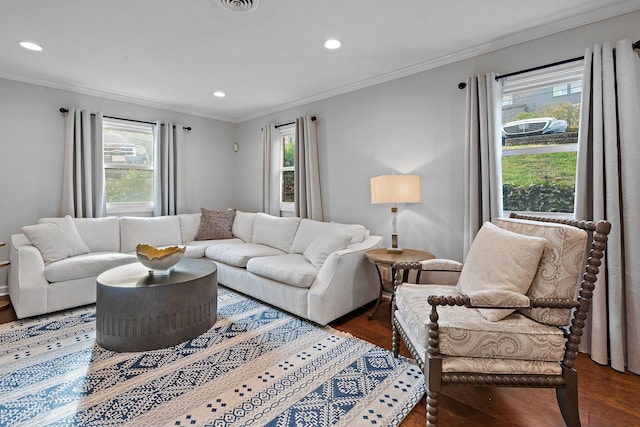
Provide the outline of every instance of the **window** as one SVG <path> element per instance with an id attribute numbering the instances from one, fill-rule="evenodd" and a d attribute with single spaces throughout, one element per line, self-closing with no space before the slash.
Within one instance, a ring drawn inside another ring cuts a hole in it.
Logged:
<path id="1" fill-rule="evenodd" d="M 512 106 L 513 104 L 513 95 L 504 95 L 502 99 L 502 106 L 505 107 Z"/>
<path id="2" fill-rule="evenodd" d="M 578 82 L 573 82 L 569 84 L 570 92 L 571 94 L 582 93 L 582 81 L 576 81 Z"/>
<path id="3" fill-rule="evenodd" d="M 280 133 L 280 196 L 280 210 L 283 212 L 294 212 L 295 192 L 295 126 L 279 127 Z"/>
<path id="4" fill-rule="evenodd" d="M 553 95 L 554 97 L 563 96 L 567 95 L 569 93 L 567 84 L 562 84 L 564 85 L 559 85 L 553 86 Z"/>
<path id="5" fill-rule="evenodd" d="M 103 162 L 105 174 L 105 192 L 107 208 L 107 214 L 145 214 L 153 211 L 154 203 L 154 158 L 153 125 L 149 124 L 110 119 L 104 119 L 103 124 Z"/>
<path id="6" fill-rule="evenodd" d="M 577 140 L 580 110 L 582 63 L 574 63 L 509 78 L 505 83 L 503 100 L 502 153 L 503 202 L 505 211 L 516 211 L 573 214 L 577 153 Z"/>
<path id="7" fill-rule="evenodd" d="M 558 85 L 553 86 L 553 96 L 556 97 L 565 96 L 575 94 L 581 94 L 582 90 L 582 80 L 566 84 Z"/>

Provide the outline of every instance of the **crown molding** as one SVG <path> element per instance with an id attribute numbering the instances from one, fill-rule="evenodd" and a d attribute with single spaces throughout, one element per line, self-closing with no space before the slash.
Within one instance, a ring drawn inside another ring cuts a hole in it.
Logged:
<path id="1" fill-rule="evenodd" d="M 210 113 L 186 108 L 162 101 L 141 97 L 128 95 L 124 93 L 109 91 L 77 85 L 68 84 L 22 76 L 15 75 L 10 73 L 0 72 L 0 78 L 59 90 L 116 101 L 168 111 L 200 117 L 229 122 L 233 122 L 229 118 L 215 115 Z"/>

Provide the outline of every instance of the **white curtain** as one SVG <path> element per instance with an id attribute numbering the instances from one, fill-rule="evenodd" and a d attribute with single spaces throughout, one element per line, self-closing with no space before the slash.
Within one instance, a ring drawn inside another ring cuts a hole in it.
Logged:
<path id="1" fill-rule="evenodd" d="M 295 178 L 295 215 L 299 217 L 323 221 L 323 214 L 319 166 L 317 133 L 315 120 L 308 116 L 297 118 L 295 123 L 296 131 L 296 144 L 295 155 L 296 153 L 294 180 Z"/>
<path id="2" fill-rule="evenodd" d="M 464 235 L 463 256 L 467 253 L 475 236 L 483 223 L 503 215 L 502 182 L 501 160 L 502 82 L 496 81 L 496 73 L 491 73 L 484 75 L 471 77 L 467 81 L 467 97 L 464 184 L 465 205 L 464 210 Z"/>
<path id="3" fill-rule="evenodd" d="M 593 360 L 601 364 L 609 364 L 618 371 L 628 370 L 640 374 L 640 166 L 640 61 L 629 40 L 623 40 L 616 43 L 615 51 L 607 42 L 586 50 L 577 168 L 575 214 L 577 219 L 605 219 L 613 223 L 606 252 L 606 258 L 593 295 L 592 308 L 580 349 L 590 354 Z"/>
<path id="4" fill-rule="evenodd" d="M 263 166 L 262 210 L 266 214 L 280 216 L 279 192 L 280 168 L 279 162 L 280 154 L 278 150 L 278 133 L 274 124 L 267 124 L 262 128 Z"/>
<path id="5" fill-rule="evenodd" d="M 103 165 L 102 113 L 96 113 L 93 117 L 90 112 L 77 110 L 70 108 L 65 117 L 65 138 L 63 184 L 61 206 L 61 216 L 69 215 L 80 218 L 102 217 L 106 211 L 104 184 L 105 180 Z"/>
<path id="6" fill-rule="evenodd" d="M 156 152 L 154 160 L 155 176 L 154 189 L 154 216 L 172 215 L 186 212 L 186 188 L 184 164 L 184 130 L 182 125 L 177 124 L 156 122 L 154 128 L 153 135 Z"/>

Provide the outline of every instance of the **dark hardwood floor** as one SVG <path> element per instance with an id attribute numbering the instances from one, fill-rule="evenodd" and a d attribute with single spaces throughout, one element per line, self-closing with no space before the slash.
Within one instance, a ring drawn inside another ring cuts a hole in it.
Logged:
<path id="1" fill-rule="evenodd" d="M 10 305 L 0 310 L 0 324 L 2 323 L 6 323 L 17 319 L 16 315 L 11 305 Z M 0 301 L 10 301 L 9 297 L 10 296 L 6 295 L 4 296 L 0 296 Z"/>
<path id="2" fill-rule="evenodd" d="M 482 386 L 448 386 L 443 389 L 439 413 L 441 427 L 548 427 L 565 426 L 556 403 L 554 389 L 523 389 Z M 579 404 L 582 427 L 625 427 L 640 426 L 640 376 L 630 373 L 619 373 L 608 367 L 599 365 L 590 360 L 588 356 L 580 354 L 576 364 L 579 375 Z M 384 299 L 375 318 L 369 322 L 367 317 L 374 305 L 369 305 L 331 323 L 331 326 L 387 349 L 391 348 L 390 306 L 388 301 Z M 402 427 L 425 426 L 425 402 L 423 398 L 402 423 Z M 10 308 L 0 310 L 0 324 L 16 320 L 15 312 Z M 401 354 L 409 356 L 407 349 L 402 345 Z M 8 296 L 0 296 L 0 300 L 8 300 Z"/>

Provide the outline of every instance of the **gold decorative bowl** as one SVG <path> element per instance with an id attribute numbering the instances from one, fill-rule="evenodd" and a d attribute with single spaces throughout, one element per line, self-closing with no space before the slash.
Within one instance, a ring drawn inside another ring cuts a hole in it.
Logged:
<path id="1" fill-rule="evenodd" d="M 171 272 L 175 264 L 177 264 L 183 257 L 187 246 L 174 246 L 159 248 L 146 244 L 138 244 L 136 247 L 136 252 L 138 260 L 145 266 L 150 269 L 150 274 L 167 274 Z"/>

